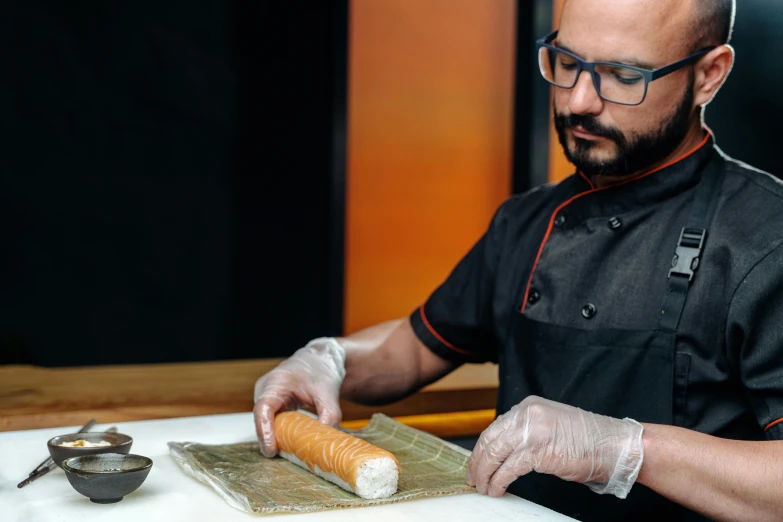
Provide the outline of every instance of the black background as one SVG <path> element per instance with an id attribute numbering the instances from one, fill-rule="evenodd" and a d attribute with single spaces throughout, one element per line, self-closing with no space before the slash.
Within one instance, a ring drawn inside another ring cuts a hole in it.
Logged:
<path id="1" fill-rule="evenodd" d="M 783 2 L 772 0 L 737 0 L 737 14 L 734 36 L 731 43 L 736 53 L 735 65 L 726 83 L 706 110 L 706 122 L 715 133 L 718 145 L 728 154 L 755 167 L 779 176 L 783 175 L 783 164 L 780 160 L 781 140 L 780 127 L 783 122 L 783 98 L 780 94 L 783 82 Z"/>
<path id="2" fill-rule="evenodd" d="M 285 356 L 314 336 L 339 333 L 341 301 L 330 285 L 334 250 L 342 248 L 339 237 L 333 237 L 333 145 L 337 47 L 344 36 L 344 2 L 311 3 L 308 9 L 294 9 L 290 2 L 194 2 L 182 0 L 127 2 L 29 0 L 4 3 L 0 10 L 2 80 L 0 86 L 0 177 L 0 362 L 31 362 L 49 366 Z"/>

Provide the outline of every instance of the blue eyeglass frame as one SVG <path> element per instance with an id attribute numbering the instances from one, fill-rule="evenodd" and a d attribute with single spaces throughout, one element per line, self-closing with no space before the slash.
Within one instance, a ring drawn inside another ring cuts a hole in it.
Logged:
<path id="1" fill-rule="evenodd" d="M 605 101 L 621 105 L 632 106 L 638 106 L 646 99 L 649 83 L 672 73 L 697 60 L 709 52 L 717 48 L 717 46 L 707 47 L 683 59 L 660 68 L 651 70 L 614 62 L 588 62 L 572 53 L 550 44 L 556 38 L 559 31 L 555 31 L 541 38 L 536 41 L 536 49 L 537 57 L 541 48 L 543 48 L 562 53 L 574 59 L 577 64 L 577 72 L 574 83 L 571 87 L 563 87 L 555 84 L 544 78 L 547 82 L 560 88 L 573 89 L 577 84 L 582 72 L 586 71 L 590 73 L 597 94 Z M 596 66 L 620 67 L 632 70 L 641 74 L 645 80 L 644 93 L 641 100 L 637 103 L 625 103 L 607 99 L 601 94 L 599 74 L 595 70 Z"/>

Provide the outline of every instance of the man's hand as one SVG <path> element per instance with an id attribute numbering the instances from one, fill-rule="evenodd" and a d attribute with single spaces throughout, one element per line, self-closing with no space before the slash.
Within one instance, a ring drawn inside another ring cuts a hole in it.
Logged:
<path id="1" fill-rule="evenodd" d="M 278 450 L 274 430 L 274 420 L 277 413 L 284 410 L 292 410 L 304 406 L 315 407 L 321 422 L 335 426 L 340 422 L 342 415 L 339 403 L 339 394 L 341 385 L 345 376 L 345 349 L 333 338 L 314 339 L 256 382 L 254 395 L 255 405 L 254 411 L 256 430 L 261 446 L 262 453 L 269 458 L 275 456 Z"/>
<path id="2" fill-rule="evenodd" d="M 634 420 L 628 419 L 621 420 L 594 414 L 580 409 L 534 396 L 530 396 L 497 419 L 482 434 L 471 456 L 466 479 L 469 485 L 476 486 L 478 493 L 499 497 L 515 479 L 532 471 L 554 475 L 564 480 L 586 483 L 594 492 L 612 494 L 624 499 L 635 482 L 643 461 L 642 426 Z"/>

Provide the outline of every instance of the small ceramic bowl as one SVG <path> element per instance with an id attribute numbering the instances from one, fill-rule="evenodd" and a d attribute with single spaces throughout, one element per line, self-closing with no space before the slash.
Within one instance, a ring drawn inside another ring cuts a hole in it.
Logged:
<path id="1" fill-rule="evenodd" d="M 119 433 L 93 432 L 83 432 L 70 434 L 54 437 L 47 442 L 47 446 L 50 454 L 55 463 L 61 468 L 63 460 L 73 457 L 96 454 L 111 453 L 121 453 L 125 454 L 129 453 L 133 440 L 130 436 Z M 61 446 L 60 444 L 64 442 L 74 442 L 78 440 L 84 440 L 93 443 L 97 443 L 104 441 L 111 443 L 107 446 L 95 447 L 75 447 Z"/>
<path id="2" fill-rule="evenodd" d="M 63 463 L 63 468 L 70 483 L 75 490 L 95 503 L 104 504 L 119 502 L 125 496 L 139 488 L 149 474 L 153 463 L 151 459 L 140 455 L 113 453 L 105 453 L 68 458 Z"/>

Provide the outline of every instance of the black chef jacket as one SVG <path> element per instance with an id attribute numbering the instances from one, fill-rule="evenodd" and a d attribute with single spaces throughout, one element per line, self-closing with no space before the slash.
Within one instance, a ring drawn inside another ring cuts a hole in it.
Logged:
<path id="1" fill-rule="evenodd" d="M 783 282 L 783 184 L 770 175 L 724 156 L 709 134 L 697 148 L 664 168 L 609 187 L 597 188 L 580 172 L 555 185 L 544 185 L 507 200 L 497 211 L 488 229 L 440 287 L 410 317 L 416 335 L 437 355 L 456 362 L 499 362 L 498 414 L 502 414 L 531 393 L 606 415 L 679 426 L 720 437 L 744 440 L 783 440 Z M 661 306 L 681 229 L 687 225 L 696 186 L 714 155 L 719 156 L 723 179 L 698 270 L 691 284 L 670 352 L 654 338 L 660 333 Z M 626 500 L 593 493 L 585 486 L 534 473 L 514 483 L 509 491 L 580 520 L 625 520 L 627 516 L 651 513 L 665 514 L 672 520 L 702 520 L 637 483 Z"/>

